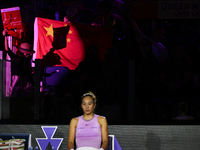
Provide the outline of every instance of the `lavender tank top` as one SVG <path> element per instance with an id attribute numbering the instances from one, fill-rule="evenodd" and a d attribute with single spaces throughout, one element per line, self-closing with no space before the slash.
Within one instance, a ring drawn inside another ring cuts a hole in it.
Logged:
<path id="1" fill-rule="evenodd" d="M 82 115 L 78 117 L 78 123 L 76 129 L 76 144 L 77 148 L 84 147 L 93 147 L 99 149 L 101 145 L 101 128 L 99 124 L 97 119 L 98 117 L 98 115 L 94 114 L 94 117 L 90 120 L 85 120 Z"/>

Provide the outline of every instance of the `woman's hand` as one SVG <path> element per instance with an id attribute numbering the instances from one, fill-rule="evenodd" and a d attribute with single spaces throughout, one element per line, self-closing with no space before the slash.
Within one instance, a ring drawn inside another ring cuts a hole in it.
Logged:
<path id="1" fill-rule="evenodd" d="M 8 30 L 6 29 L 5 28 L 2 32 L 3 35 L 6 36 L 8 35 Z"/>

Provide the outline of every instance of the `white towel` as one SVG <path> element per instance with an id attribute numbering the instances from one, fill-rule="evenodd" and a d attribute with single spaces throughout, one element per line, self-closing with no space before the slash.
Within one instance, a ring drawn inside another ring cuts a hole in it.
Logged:
<path id="1" fill-rule="evenodd" d="M 81 147 L 77 149 L 75 150 L 99 150 L 99 149 L 91 147 Z"/>

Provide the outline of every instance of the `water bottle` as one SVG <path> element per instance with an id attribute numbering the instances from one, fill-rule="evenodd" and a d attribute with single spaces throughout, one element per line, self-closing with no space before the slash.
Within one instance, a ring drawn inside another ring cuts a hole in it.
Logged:
<path id="1" fill-rule="evenodd" d="M 29 146 L 29 150 L 33 150 L 33 149 L 32 145 L 30 148 Z"/>
<path id="2" fill-rule="evenodd" d="M 52 150 L 54 150 L 54 147 L 52 145 Z"/>

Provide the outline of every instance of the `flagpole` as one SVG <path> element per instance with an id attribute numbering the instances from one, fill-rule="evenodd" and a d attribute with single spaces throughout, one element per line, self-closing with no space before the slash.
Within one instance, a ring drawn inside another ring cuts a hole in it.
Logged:
<path id="1" fill-rule="evenodd" d="M 39 106 L 40 96 L 40 67 L 41 69 L 40 61 L 42 60 L 38 59 L 35 59 L 35 83 L 34 98 L 34 120 L 39 120 L 39 110 L 40 104 Z"/>
<path id="2" fill-rule="evenodd" d="M 0 59 L 0 121 L 2 118 L 2 111 L 3 105 L 2 107 L 3 101 L 3 59 Z"/>

